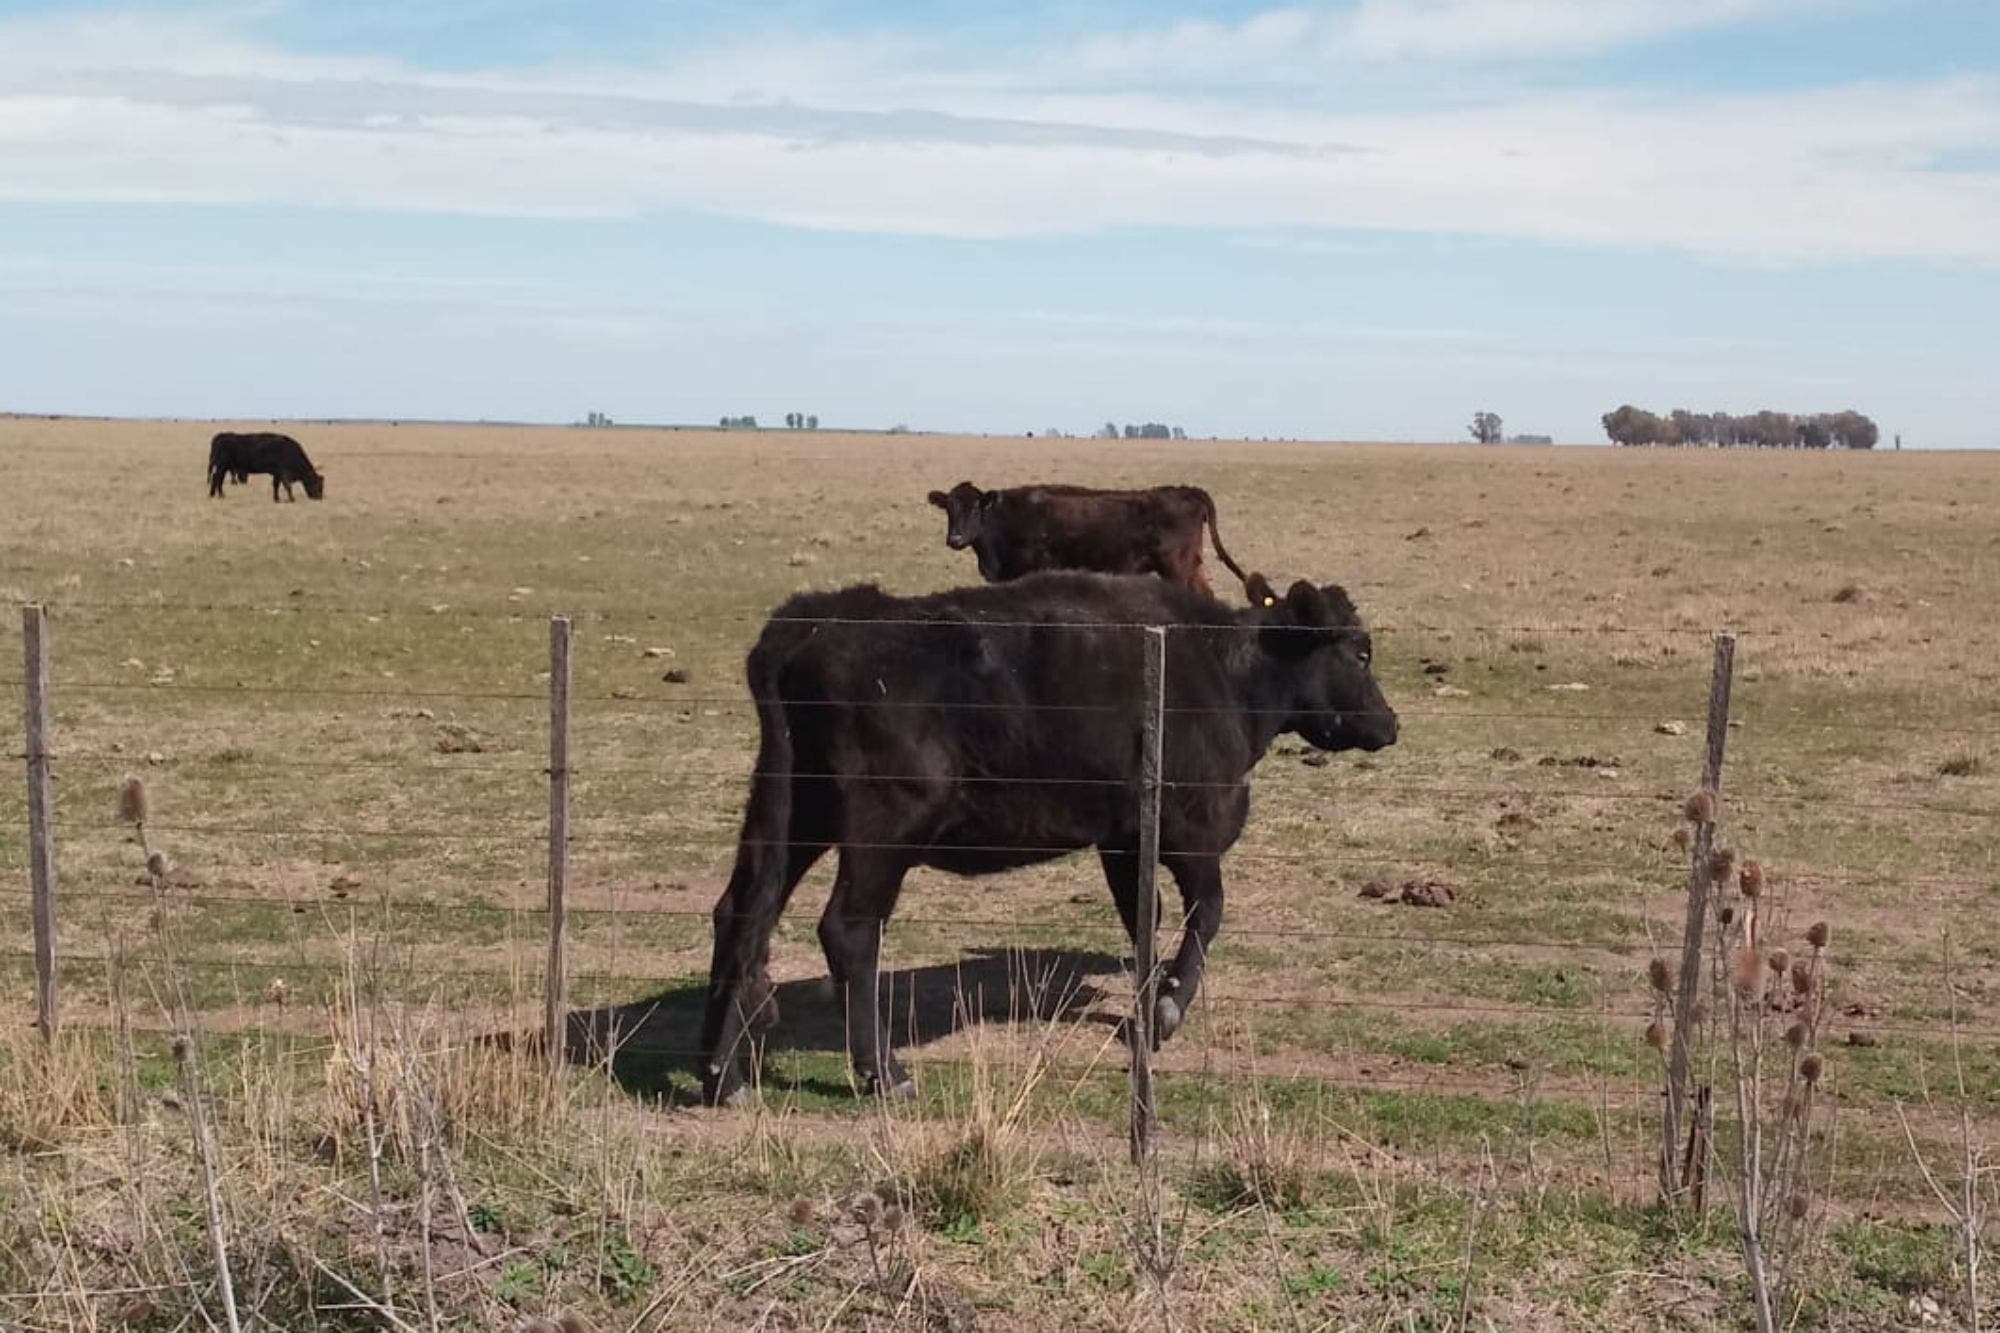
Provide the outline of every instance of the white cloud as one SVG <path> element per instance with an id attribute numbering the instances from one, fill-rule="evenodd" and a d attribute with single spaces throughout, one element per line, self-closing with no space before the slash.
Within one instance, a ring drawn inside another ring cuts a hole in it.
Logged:
<path id="1" fill-rule="evenodd" d="M 1674 34 L 1722 26 L 1775 11 L 1801 8 L 1801 0 L 1360 0 L 1345 25 L 1344 37 L 1351 50 L 1370 59 L 1451 58 L 1510 58 L 1590 52 Z"/>
<path id="2" fill-rule="evenodd" d="M 2000 172 L 1927 170 L 1942 155 L 2000 148 L 2000 84 L 1977 78 L 1734 96 L 1519 93 L 1440 111 L 1355 113 L 1273 108 L 1224 96 L 1042 91 L 1007 67 L 908 75 L 914 47 L 890 37 L 785 48 L 771 67 L 813 92 L 788 103 L 737 100 L 769 77 L 745 52 L 675 67 L 431 73 L 384 60 L 300 58 L 192 20 L 0 22 L 0 199 L 274 204 L 539 216 L 601 216 L 680 207 L 820 228 L 985 237 L 1163 225 L 1285 234 L 1353 227 L 1478 233 L 1596 244 L 1650 246 L 1777 261 L 1892 256 L 2000 263 Z M 1595 19 L 1510 30 L 1528 44 L 1624 41 L 1677 23 L 1721 21 L 1773 0 L 1551 0 L 1367 0 L 1342 14 L 1348 37 L 1386 53 L 1438 53 L 1437 31 L 1494 32 L 1518 9 L 1591 11 Z M 1059 61 L 1069 70 L 1197 62 L 1223 38 L 1239 52 L 1297 50 L 1328 23 L 1319 11 L 1279 10 L 1234 28 L 1191 23 L 1156 34 L 1149 52 L 1082 44 Z"/>

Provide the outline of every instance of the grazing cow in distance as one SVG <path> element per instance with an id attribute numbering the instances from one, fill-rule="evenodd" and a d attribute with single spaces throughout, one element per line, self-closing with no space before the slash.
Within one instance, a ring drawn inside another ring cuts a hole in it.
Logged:
<path id="1" fill-rule="evenodd" d="M 948 514 L 947 545 L 954 550 L 973 548 L 982 578 L 999 583 L 1041 570 L 1073 569 L 1115 574 L 1154 574 L 1212 597 L 1212 590 L 1202 571 L 1204 535 L 1213 539 L 1217 557 L 1240 581 L 1248 578 L 1221 544 L 1213 499 L 1197 487 L 1165 486 L 1142 490 L 1102 490 L 1066 485 L 1040 485 L 985 491 L 967 480 L 947 492 L 931 491 L 928 501 Z"/>
<path id="2" fill-rule="evenodd" d="M 251 473 L 270 474 L 274 503 L 282 486 L 286 500 L 296 500 L 292 490 L 294 483 L 303 485 L 309 498 L 316 501 L 324 497 L 324 477 L 315 468 L 298 442 L 289 436 L 271 432 L 247 433 L 219 432 L 212 438 L 208 464 L 209 496 L 221 497 L 225 479 L 232 476 L 240 483 Z"/>
<path id="3" fill-rule="evenodd" d="M 713 1103 L 741 1099 L 756 1048 L 778 1015 L 768 964 L 772 933 L 796 885 L 829 849 L 839 857 L 832 895 L 817 928 L 835 986 L 845 1005 L 847 1042 L 863 1087 L 902 1096 L 910 1084 L 890 1048 L 878 990 L 880 939 L 910 869 L 922 866 L 978 877 L 1094 847 L 1128 935 L 1137 911 L 1144 625 L 1167 626 L 1160 859 L 1176 881 L 1186 913 L 1180 948 L 1163 972 L 1154 1028 L 1161 1040 L 1175 1032 L 1195 997 L 1223 909 L 1222 857 L 1240 836 L 1249 810 L 1247 777 L 1279 734 L 1294 733 L 1319 750 L 1377 750 L 1396 743 L 1398 720 L 1371 675 L 1371 642 L 1344 590 L 1300 581 L 1269 605 L 1235 609 L 1160 579 L 1052 571 L 1001 584 L 902 599 L 869 585 L 792 597 L 772 615 L 746 662 L 761 738 L 732 877 L 713 911 L 714 945 L 701 1041 L 704 1096 Z"/>

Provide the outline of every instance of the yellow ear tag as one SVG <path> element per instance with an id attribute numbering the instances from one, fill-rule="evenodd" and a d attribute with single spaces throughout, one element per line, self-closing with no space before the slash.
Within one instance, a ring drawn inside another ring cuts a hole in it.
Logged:
<path id="1" fill-rule="evenodd" d="M 1263 600 L 1263 606 L 1270 607 L 1276 605 L 1276 598 L 1272 596 L 1266 596 Z"/>

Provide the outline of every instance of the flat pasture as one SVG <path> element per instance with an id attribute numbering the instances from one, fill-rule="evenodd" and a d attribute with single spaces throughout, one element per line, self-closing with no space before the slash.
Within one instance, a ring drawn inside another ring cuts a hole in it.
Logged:
<path id="1" fill-rule="evenodd" d="M 1739 635 L 1719 838 L 1766 869 L 1765 937 L 1798 950 L 1808 923 L 1830 923 L 1829 1091 L 1839 1106 L 1818 1189 L 1809 1324 L 1863 1328 L 1953 1294 L 1953 1241 L 1911 1146 L 1940 1163 L 2000 1127 L 2000 615 L 2000 457 L 1908 453 L 1871 455 L 365 424 L 288 425 L 327 475 L 327 500 L 273 505 L 263 478 L 205 497 L 206 423 L 0 419 L 0 675 L 12 697 L 0 729 L 20 793 L 20 602 L 44 602 L 50 623 L 66 1073 L 21 1034 L 0 1050 L 0 1320 L 117 1328 L 133 1289 L 206 1266 L 165 1036 L 178 1012 L 201 1030 L 231 1202 L 274 1327 L 393 1327 L 328 1311 L 327 1267 L 416 1324 L 440 1291 L 471 1329 L 566 1310 L 600 1327 L 1561 1327 L 1702 1327 L 1743 1317 L 1727 1212 L 1673 1226 L 1650 1209 L 1660 1104 L 1648 959 L 1677 953 L 1688 873 L 1681 806 L 1700 778 L 1713 633 Z M 919 1099 L 888 1112 L 852 1097 L 813 926 L 832 878 L 822 865 L 794 898 L 772 959 L 783 1009 L 756 1112 L 694 1108 L 687 1057 L 756 737 L 741 662 L 770 609 L 793 591 L 867 581 L 911 593 L 975 581 L 924 494 L 957 482 L 1203 485 L 1245 568 L 1346 585 L 1374 631 L 1377 673 L 1404 723 L 1396 748 L 1324 762 L 1285 737 L 1259 767 L 1208 986 L 1187 1028 L 1160 1053 L 1164 1183 L 1147 1195 L 1123 1161 L 1125 942 L 1088 856 L 978 882 L 918 871 L 884 940 L 884 969 Z M 541 1004 L 550 614 L 575 619 L 570 975 L 581 1029 L 624 1021 L 630 1047 L 549 1087 L 472 1039 L 528 1030 Z M 373 1044 L 471 1062 L 424 1085 L 480 1123 L 427 1134 L 354 1119 L 353 1056 Z M 16 1035 L 33 1019 L 24 798 L 0 806 L 0 898 L 9 921 L 0 1002 Z M 174 864 L 157 901 L 115 793 L 128 772 L 149 786 L 148 837 Z M 1359 891 L 1377 879 L 1445 884 L 1448 906 L 1377 902 Z M 352 1142 L 413 1133 L 383 1180 Z M 877 1187 L 911 1213 L 892 1230 L 856 1200 Z M 158 1165 L 147 1201 L 120 1193 L 135 1153 Z M 103 1108 L 117 1068 L 135 1069 L 139 1107 Z M 158 1328 L 205 1298 L 162 1289 Z M 1135 1259 L 1147 1230 L 1172 1239 L 1170 1262 Z M 962 1180 L 968 1125 L 993 1159 Z"/>

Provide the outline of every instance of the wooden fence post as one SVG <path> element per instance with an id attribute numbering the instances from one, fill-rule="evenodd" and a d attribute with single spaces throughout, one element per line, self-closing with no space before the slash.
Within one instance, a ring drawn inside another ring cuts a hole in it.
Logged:
<path id="1" fill-rule="evenodd" d="M 555 616 L 550 621 L 550 701 L 548 855 L 548 952 L 545 988 L 544 1047 L 551 1069 L 559 1069 L 565 1057 L 567 1016 L 565 940 L 570 800 L 569 732 L 572 626 L 569 617 Z"/>
<path id="2" fill-rule="evenodd" d="M 37 984 L 37 1027 L 45 1041 L 52 1041 L 58 1029 L 58 1009 L 56 899 L 57 890 L 48 745 L 48 650 L 44 607 L 26 604 L 22 609 L 25 691 L 25 759 L 28 790 L 33 949 Z"/>
<path id="3" fill-rule="evenodd" d="M 1142 691 L 1143 718 L 1134 941 L 1135 1001 L 1130 1033 L 1132 1094 L 1130 1144 L 1133 1163 L 1143 1163 L 1150 1156 L 1157 1120 L 1151 1063 L 1158 978 L 1156 962 L 1156 931 L 1158 915 L 1157 879 L 1162 769 L 1166 628 L 1144 628 Z"/>
<path id="4" fill-rule="evenodd" d="M 1681 960 L 1675 995 L 1659 1178 L 1662 1200 L 1671 1201 L 1682 1192 L 1683 1184 L 1676 1167 L 1679 1160 L 1688 1094 L 1687 1088 L 1697 995 L 1700 985 L 1701 957 L 1711 885 L 1709 861 L 1714 842 L 1716 801 L 1719 796 L 1728 724 L 1736 635 L 1725 631 L 1715 637 L 1702 790 L 1710 798 L 1707 818 L 1697 822 L 1693 839 Z"/>

